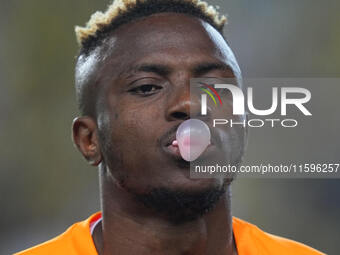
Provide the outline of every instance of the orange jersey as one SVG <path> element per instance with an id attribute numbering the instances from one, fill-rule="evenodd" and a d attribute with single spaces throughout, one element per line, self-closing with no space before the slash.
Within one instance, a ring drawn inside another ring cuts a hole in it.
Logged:
<path id="1" fill-rule="evenodd" d="M 238 255 L 316 255 L 325 254 L 303 244 L 284 238 L 283 238 L 264 232 L 254 225 L 237 218 L 233 216 L 233 230 L 237 248 Z M 67 231 L 55 238 L 27 250 L 18 253 L 15 255 L 60 255 L 64 254 L 71 255 L 98 255 L 90 231 L 90 225 L 102 217 L 100 212 L 91 216 L 86 220 L 72 225 Z"/>

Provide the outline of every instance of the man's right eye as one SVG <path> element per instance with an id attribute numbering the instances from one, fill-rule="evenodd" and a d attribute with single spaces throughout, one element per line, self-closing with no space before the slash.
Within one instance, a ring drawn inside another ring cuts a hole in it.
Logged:
<path id="1" fill-rule="evenodd" d="M 129 92 L 133 92 L 131 93 L 143 96 L 148 96 L 154 94 L 158 92 L 158 90 L 162 89 L 162 87 L 160 86 L 155 85 L 151 84 L 146 84 L 144 85 L 143 85 L 130 89 Z"/>

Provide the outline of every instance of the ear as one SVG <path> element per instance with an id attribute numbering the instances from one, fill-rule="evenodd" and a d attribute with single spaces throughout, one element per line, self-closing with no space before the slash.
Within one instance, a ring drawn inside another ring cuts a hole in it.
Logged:
<path id="1" fill-rule="evenodd" d="M 99 144 L 98 133 L 96 122 L 91 118 L 86 116 L 84 117 L 78 117 L 73 120 L 72 131 L 72 136 L 74 144 L 82 154 L 89 164 L 96 166 L 102 161 L 102 156 Z"/>

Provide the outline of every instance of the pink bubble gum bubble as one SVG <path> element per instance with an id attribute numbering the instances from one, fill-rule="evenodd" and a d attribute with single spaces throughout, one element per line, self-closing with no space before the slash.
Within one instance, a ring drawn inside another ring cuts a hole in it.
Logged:
<path id="1" fill-rule="evenodd" d="M 180 153 L 183 159 L 187 161 L 193 161 L 197 159 L 205 150 L 210 143 L 211 136 L 209 128 L 203 121 L 196 119 L 190 119 L 183 122 L 178 128 L 176 134 L 176 140 L 177 140 Z"/>

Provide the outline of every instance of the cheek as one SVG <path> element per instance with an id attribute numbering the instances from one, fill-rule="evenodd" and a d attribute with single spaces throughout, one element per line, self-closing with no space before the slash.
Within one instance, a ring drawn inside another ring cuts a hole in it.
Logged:
<path id="1" fill-rule="evenodd" d="M 119 116 L 113 125 L 118 129 L 121 134 L 125 134 L 127 136 L 133 141 L 139 139 L 145 140 L 145 142 L 149 142 L 150 138 L 154 136 L 153 130 L 157 129 L 157 124 L 160 119 L 160 115 L 159 112 L 153 109 L 143 108 L 145 109 L 130 109 L 122 110 L 119 114 Z M 125 140 L 130 140 L 126 138 Z"/>
<path id="2" fill-rule="evenodd" d="M 232 128 L 230 133 L 231 137 L 232 151 L 232 161 L 235 162 L 240 162 L 243 157 L 244 152 L 245 148 L 245 128 L 240 126 L 238 127 L 236 127 Z"/>
<path id="3" fill-rule="evenodd" d="M 226 124 L 216 125 L 217 132 L 221 140 L 220 156 L 231 162 L 238 162 L 243 156 L 244 149 L 246 136 L 246 130 L 243 124 L 246 118 L 242 115 L 233 115 L 233 111 L 232 100 L 224 101 L 222 107 L 216 109 L 213 113 L 212 118 L 215 119 L 219 119 L 223 120 L 227 122 Z M 235 125 L 230 125 L 232 121 Z"/>
<path id="4" fill-rule="evenodd" d="M 127 131 L 133 135 L 142 135 L 145 128 L 147 130 L 153 127 L 156 121 L 161 119 L 162 104 L 157 100 L 149 100 L 131 97 L 132 96 L 123 96 L 115 106 L 115 107 L 111 109 L 115 109 L 114 112 L 117 116 L 115 125 L 118 125 L 120 128 L 125 130 L 123 132 Z M 148 134 L 151 132 L 147 132 L 144 134 Z"/>
<path id="5" fill-rule="evenodd" d="M 124 164 L 130 168 L 134 168 L 146 161 L 148 157 L 152 158 L 153 151 L 155 147 L 157 139 L 161 134 L 159 134 L 158 120 L 160 120 L 161 114 L 157 111 L 145 107 L 137 109 L 122 106 L 116 108 L 115 111 L 110 113 L 111 117 L 110 129 L 111 136 L 110 139 L 114 149 L 112 152 L 116 154 L 121 154 L 122 158 L 121 159 Z M 113 116 L 117 116 L 117 118 L 112 117 Z"/>
<path id="6" fill-rule="evenodd" d="M 159 157 L 157 149 L 157 139 L 161 134 L 159 126 L 156 124 L 158 119 L 160 119 L 160 114 L 156 112 L 147 109 L 125 110 L 122 109 L 119 114 L 117 119 L 112 121 L 111 130 L 111 138 L 113 146 L 111 153 L 117 155 L 121 163 L 119 168 L 115 167 L 115 162 L 110 162 L 110 168 L 112 169 L 115 176 L 124 176 L 124 180 L 125 186 L 136 191 L 141 191 L 149 184 L 156 181 L 154 177 L 158 175 L 154 164 L 155 160 Z M 151 175 L 153 178 L 149 179 Z"/>

